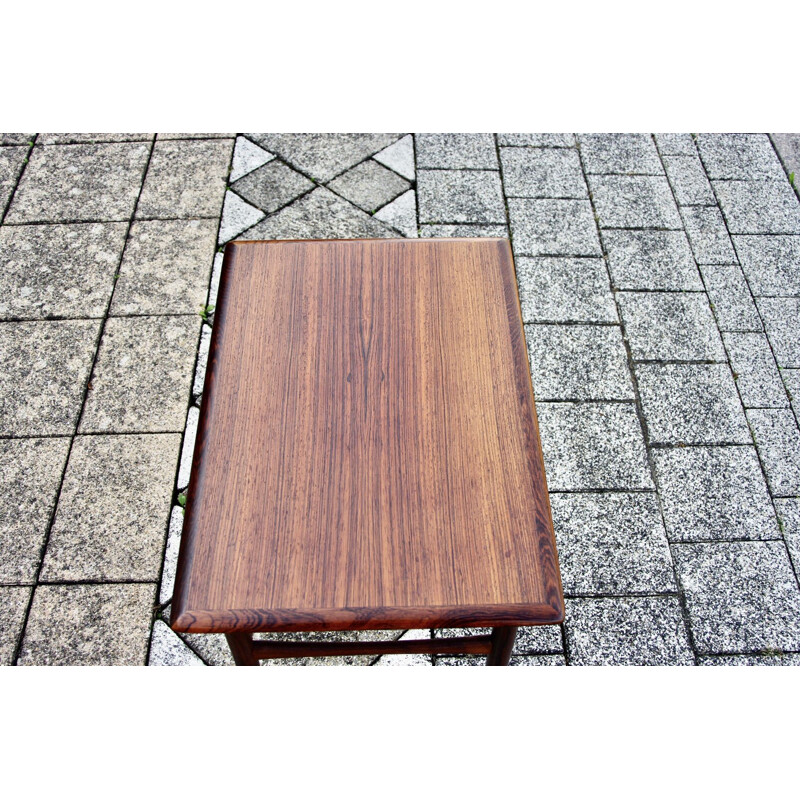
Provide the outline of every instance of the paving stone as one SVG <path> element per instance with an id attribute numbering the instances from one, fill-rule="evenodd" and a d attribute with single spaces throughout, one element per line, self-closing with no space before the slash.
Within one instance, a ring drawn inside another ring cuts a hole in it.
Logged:
<path id="1" fill-rule="evenodd" d="M 687 636 L 678 597 L 657 597 L 582 598 L 566 600 L 567 622 L 565 626 L 570 662 L 574 665 L 654 665 L 665 666 L 694 664 L 694 657 Z"/>
<path id="2" fill-rule="evenodd" d="M 199 408 L 193 406 L 189 408 L 183 442 L 178 477 L 176 486 L 179 490 L 183 490 L 188 486 L 190 477 L 196 436 L 199 417 Z"/>
<path id="3" fill-rule="evenodd" d="M 632 230 L 602 230 L 602 238 L 608 257 L 609 269 L 614 286 L 619 289 L 646 290 L 703 290 L 703 285 L 684 231 Z"/>
<path id="4" fill-rule="evenodd" d="M 176 574 L 178 556 L 184 519 L 184 509 L 180 506 L 173 506 L 170 514 L 166 548 L 164 556 L 159 595 L 159 603 L 163 604 L 171 602 Z"/>
<path id="5" fill-rule="evenodd" d="M 499 173 L 495 171 L 477 170 L 428 170 L 420 169 L 417 175 L 417 185 L 420 222 L 437 223 L 473 223 L 482 224 L 505 223 L 506 219 Z"/>
<path id="6" fill-rule="evenodd" d="M 755 295 L 800 295 L 800 236 L 771 236 L 767 235 L 747 236 L 733 236 L 733 241 L 743 270 Z"/>
<path id="7" fill-rule="evenodd" d="M 657 146 L 662 156 L 683 155 L 697 155 L 697 151 L 691 134 L 685 133 L 664 133 L 655 135 Z"/>
<path id="8" fill-rule="evenodd" d="M 762 318 L 779 367 L 800 367 L 800 329 L 797 324 L 800 314 L 800 298 L 761 297 L 756 300 L 757 306 Z"/>
<path id="9" fill-rule="evenodd" d="M 125 436 L 78 436 L 73 445 L 40 578 L 46 581 L 124 580 L 157 581 L 161 565 L 175 469 L 180 443 L 179 434 L 157 434 Z"/>
<path id="10" fill-rule="evenodd" d="M 34 147 L 6 218 L 6 223 L 99 221 L 125 220 L 131 216 L 140 189 L 150 147 L 147 143 L 112 143 L 110 144 Z"/>
<path id="11" fill-rule="evenodd" d="M 763 540 L 779 538 L 780 534 L 757 454 L 752 446 L 696 447 L 652 450 L 668 537 L 672 541 L 732 540 L 737 539 Z"/>
<path id="12" fill-rule="evenodd" d="M 795 653 L 791 654 L 786 654 L 766 656 L 739 655 L 729 656 L 705 656 L 699 657 L 697 662 L 698 666 L 722 666 L 729 667 L 752 666 L 800 666 L 800 654 Z"/>
<path id="13" fill-rule="evenodd" d="M 743 542 L 674 545 L 673 550 L 678 575 L 684 591 L 692 633 L 698 651 L 704 654 L 754 652 L 767 649 L 800 650 L 800 590 L 782 542 Z"/>
<path id="14" fill-rule="evenodd" d="M 579 200 L 508 198 L 508 205 L 516 255 L 531 255 L 596 256 L 602 255 L 596 226 L 589 201 Z"/>
<path id="15" fill-rule="evenodd" d="M 555 625 L 543 625 L 539 626 L 522 626 L 518 628 L 513 650 L 513 655 L 524 655 L 559 652 L 563 650 L 560 627 Z M 486 627 L 474 627 L 472 628 L 451 628 L 433 629 L 433 638 L 450 638 L 466 636 L 490 635 L 493 629 Z M 485 662 L 485 657 L 480 655 L 481 663 Z"/>
<path id="16" fill-rule="evenodd" d="M 409 190 L 374 214 L 375 218 L 397 229 L 406 237 L 413 238 L 418 237 L 416 194 L 414 190 Z"/>
<path id="17" fill-rule="evenodd" d="M 161 620 L 156 620 L 153 627 L 148 665 L 153 666 L 205 666 L 204 662 Z"/>
<path id="18" fill-rule="evenodd" d="M 192 394 L 195 398 L 201 396 L 203 392 L 212 330 L 207 324 L 203 324 L 201 331 L 201 335 L 197 358 L 197 362 L 192 390 Z"/>
<path id="19" fill-rule="evenodd" d="M 283 207 L 314 188 L 314 183 L 282 162 L 274 160 L 233 183 L 232 189 L 246 201 L 265 212 L 270 213 Z"/>
<path id="20" fill-rule="evenodd" d="M 788 182 L 784 180 L 774 181 L 743 180 L 741 181 L 714 181 L 714 188 L 731 234 L 800 234 L 800 202 Z"/>
<path id="21" fill-rule="evenodd" d="M 540 402 L 537 406 L 549 491 L 575 491 L 595 489 L 624 489 L 653 488 L 647 462 L 642 432 L 633 404 L 621 403 L 552 403 Z"/>
<path id="22" fill-rule="evenodd" d="M 157 139 L 162 140 L 189 139 L 219 139 L 232 138 L 236 135 L 233 133 L 218 133 L 161 133 L 157 134 Z"/>
<path id="23" fill-rule="evenodd" d="M 781 524 L 781 530 L 796 574 L 800 575 L 800 498 L 791 498 L 789 499 L 776 499 L 774 503 L 777 514 Z"/>
<path id="24" fill-rule="evenodd" d="M 585 493 L 553 494 L 550 498 L 563 586 L 566 595 L 623 595 L 631 593 L 653 593 L 677 591 L 669 548 L 655 494 L 639 493 Z"/>
<path id="25" fill-rule="evenodd" d="M 694 444 L 710 444 L 729 443 L 750 444 L 752 440 L 728 364 L 637 364 L 635 370 L 651 443 Z"/>
<path id="26" fill-rule="evenodd" d="M 179 637 L 189 645 L 193 651 L 197 653 L 208 666 L 235 666 L 235 662 L 224 634 L 179 634 Z"/>
<path id="27" fill-rule="evenodd" d="M 406 667 L 424 666 L 428 667 L 433 665 L 431 656 L 422 654 L 394 654 L 390 655 L 385 655 L 379 658 L 373 666 Z"/>
<path id="28" fill-rule="evenodd" d="M 275 155 L 257 145 L 246 138 L 241 136 L 236 139 L 233 156 L 229 182 L 232 183 L 274 159 Z"/>
<path id="29" fill-rule="evenodd" d="M 415 179 L 414 139 L 412 135 L 408 134 L 393 144 L 385 148 L 373 156 L 375 160 L 393 170 L 405 178 L 411 181 Z"/>
<path id="30" fill-rule="evenodd" d="M 588 180 L 601 228 L 651 228 L 678 229 L 682 227 L 681 220 L 670 188 L 666 178 L 657 176 L 597 175 L 589 175 Z"/>
<path id="31" fill-rule="evenodd" d="M 24 145 L 32 142 L 35 135 L 35 133 L 0 133 L 0 145 Z"/>
<path id="32" fill-rule="evenodd" d="M 329 631 L 327 632 L 290 633 L 273 633 L 255 634 L 253 639 L 266 639 L 278 641 L 286 640 L 291 641 L 381 641 L 400 637 L 387 635 L 387 631 Z M 376 659 L 376 655 L 359 655 L 357 656 L 311 657 L 267 660 L 262 662 L 262 666 L 342 666 L 346 665 L 357 666 L 368 666 Z"/>
<path id="33" fill-rule="evenodd" d="M 434 656 L 434 666 L 465 667 L 482 667 L 486 665 L 486 656 Z"/>
<path id="34" fill-rule="evenodd" d="M 320 187 L 249 229 L 244 236 L 249 239 L 275 239 L 364 238 L 384 238 L 396 236 L 397 234 L 367 214 L 361 211 L 326 188 Z"/>
<path id="35" fill-rule="evenodd" d="M 537 400 L 634 400 L 633 386 L 629 372 L 621 330 L 618 326 L 576 325 L 548 325 L 525 325 L 525 332 L 529 352 L 533 386 Z"/>
<path id="36" fill-rule="evenodd" d="M 94 354 L 101 321 L 81 320 L 68 321 L 6 322 L 0 324 L 0 435 L 20 436 L 68 435 L 74 432 Z"/>
<path id="37" fill-rule="evenodd" d="M 0 583 L 34 583 L 40 561 L 41 551 L 49 526 L 70 444 L 68 438 L 0 440 L 0 495 L 3 499 L 0 510 Z"/>
<path id="38" fill-rule="evenodd" d="M 746 408 L 769 407 L 788 407 L 789 403 L 787 395 L 766 337 L 760 333 L 737 333 L 731 332 L 724 335 L 725 344 L 742 402 Z"/>
<path id="39" fill-rule="evenodd" d="M 723 133 L 706 133 L 697 135 L 697 145 L 709 177 L 713 179 L 732 179 L 743 180 L 762 179 L 785 180 L 785 174 L 767 135 L 762 134 Z"/>
<path id="40" fill-rule="evenodd" d="M 580 151 L 587 173 L 662 175 L 664 171 L 656 148 L 650 135 L 637 133 L 631 134 L 612 133 L 608 134 L 579 134 Z"/>
<path id="41" fill-rule="evenodd" d="M 503 238 L 508 238 L 508 228 L 504 225 L 472 225 L 468 224 L 448 225 L 419 225 L 420 236 L 424 238 L 470 238 L 474 237 Z"/>
<path id="42" fill-rule="evenodd" d="M 573 149 L 537 148 L 505 147 L 500 149 L 503 172 L 503 186 L 507 197 L 549 198 L 588 198 L 588 192 L 577 152 Z"/>
<path id="43" fill-rule="evenodd" d="M 120 665 L 141 666 L 145 664 L 152 614 L 155 589 L 154 584 L 101 584 L 97 585 L 39 585 L 35 591 L 18 663 L 25 665 Z"/>
<path id="44" fill-rule="evenodd" d="M 766 475 L 771 493 L 775 496 L 793 496 L 800 495 L 800 435 L 794 415 L 787 409 L 750 409 L 746 413 Z"/>
<path id="45" fill-rule="evenodd" d="M 114 274 L 119 264 L 127 230 L 127 223 L 84 223 L 71 225 L 43 225 L 12 227 L 0 227 L 0 317 L 23 319 L 39 319 L 55 316 L 100 317 L 104 315 L 113 288 Z"/>
<path id="46" fill-rule="evenodd" d="M 557 147 L 575 147 L 575 135 L 571 133 L 501 133 L 497 135 L 499 145 L 518 146 Z"/>
<path id="47" fill-rule="evenodd" d="M 110 314 L 116 316 L 131 314 L 196 314 L 205 304 L 206 292 L 215 250 L 217 229 L 217 220 L 156 220 L 134 222 L 131 228 L 115 289 Z"/>
<path id="48" fill-rule="evenodd" d="M 796 412 L 799 410 L 798 403 L 800 403 L 800 369 L 781 369 L 779 371 L 791 402 L 794 407 Z"/>
<path id="49" fill-rule="evenodd" d="M 410 185 L 405 179 L 371 159 L 357 165 L 328 184 L 329 188 L 366 211 L 371 213 L 392 201 L 399 195 L 408 190 Z"/>
<path id="50" fill-rule="evenodd" d="M 420 169 L 428 168 L 439 169 L 498 169 L 497 154 L 493 135 L 489 133 L 423 133 L 415 135 L 417 164 Z"/>
<path id="51" fill-rule="evenodd" d="M 795 186 L 795 192 L 800 194 L 800 181 L 797 180 L 797 176 L 800 176 L 800 134 L 792 133 L 771 133 L 770 137 L 782 163 L 787 176 L 792 173 L 796 175 Z"/>
<path id="52" fill-rule="evenodd" d="M 28 153 L 28 147 L 3 147 L 0 151 L 0 217 L 5 210 L 23 167 Z"/>
<path id="53" fill-rule="evenodd" d="M 217 297 L 224 255 L 223 253 L 216 253 L 214 259 L 211 278 L 209 286 L 208 305 L 216 306 Z"/>
<path id="54" fill-rule="evenodd" d="M 245 201 L 232 191 L 226 191 L 224 201 L 218 237 L 218 242 L 223 243 L 237 238 L 240 234 L 260 221 L 266 216 L 264 212 Z"/>
<path id="55" fill-rule="evenodd" d="M 175 317 L 134 317 L 109 319 L 106 325 L 80 425 L 80 433 L 105 432 L 139 432 L 182 431 L 184 423 L 201 320 L 196 316 Z"/>
<path id="56" fill-rule="evenodd" d="M 608 283 L 608 275 L 603 260 L 595 258 L 534 258 L 520 257 L 515 260 L 523 318 L 525 322 L 597 322 L 618 323 L 616 304 Z"/>
<path id="57" fill-rule="evenodd" d="M 155 135 L 154 133 L 40 133 L 37 141 L 38 145 L 94 143 L 119 142 L 152 141 Z"/>
<path id="58" fill-rule="evenodd" d="M 526 666 L 531 667 L 562 666 L 566 666 L 566 662 L 563 655 L 541 655 L 537 656 L 513 656 L 509 661 L 509 666 Z"/>
<path id="59" fill-rule="evenodd" d="M 716 205 L 716 199 L 702 165 L 698 157 L 694 156 L 684 156 L 664 157 L 664 163 L 667 175 L 674 192 L 676 201 L 680 205 Z"/>
<path id="60" fill-rule="evenodd" d="M 726 227 L 719 209 L 715 207 L 689 207 L 683 206 L 681 210 L 686 231 L 696 260 L 698 264 L 736 264 L 737 260 Z"/>
<path id="61" fill-rule="evenodd" d="M 616 296 L 624 323 L 626 337 L 629 341 L 633 358 L 637 360 L 705 360 L 726 361 L 726 354 L 705 293 L 619 292 Z"/>
<path id="62" fill-rule="evenodd" d="M 136 212 L 138 218 L 218 217 L 223 200 L 231 155 L 233 140 L 215 140 L 211 141 L 159 141 L 155 144 Z"/>
<path id="63" fill-rule="evenodd" d="M 357 134 L 331 133 L 293 134 L 285 133 L 279 134 L 262 133 L 260 134 L 247 134 L 249 138 L 270 151 L 276 153 L 288 163 L 319 182 L 326 182 L 398 140 L 402 134 L 385 134 L 377 133 Z"/>
<path id="64" fill-rule="evenodd" d="M 22 628 L 31 592 L 30 587 L 2 586 L 0 590 L 0 666 L 12 664 L 15 650 Z"/>
<path id="65" fill-rule="evenodd" d="M 746 281 L 741 269 L 738 265 L 702 265 L 701 270 L 706 285 L 711 307 L 721 331 L 744 331 L 759 332 L 763 330 L 763 326 Z"/>

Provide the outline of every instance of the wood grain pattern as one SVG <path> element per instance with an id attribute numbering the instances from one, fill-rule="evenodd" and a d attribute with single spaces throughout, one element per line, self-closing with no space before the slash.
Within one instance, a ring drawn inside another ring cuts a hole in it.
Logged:
<path id="1" fill-rule="evenodd" d="M 194 632 L 281 631 L 512 625 L 561 622 L 563 599 L 511 251 L 506 239 L 474 240 L 375 240 L 236 242 L 226 248 L 190 484 L 172 613 L 173 629 Z"/>

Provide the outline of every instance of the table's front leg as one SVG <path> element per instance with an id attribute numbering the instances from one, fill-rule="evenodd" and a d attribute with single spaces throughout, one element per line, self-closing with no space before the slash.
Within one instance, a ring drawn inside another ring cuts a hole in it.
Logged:
<path id="1" fill-rule="evenodd" d="M 517 630 L 516 626 L 505 626 L 492 628 L 492 647 L 486 662 L 486 666 L 503 666 L 508 665 L 513 647 Z"/>
<path id="2" fill-rule="evenodd" d="M 237 666 L 259 666 L 259 660 L 254 657 L 252 645 L 252 635 L 248 633 L 232 633 L 230 634 L 225 634 L 235 662 Z"/>

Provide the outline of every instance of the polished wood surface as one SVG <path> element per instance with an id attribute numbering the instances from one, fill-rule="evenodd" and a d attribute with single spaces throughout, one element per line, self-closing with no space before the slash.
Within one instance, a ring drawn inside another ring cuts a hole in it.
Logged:
<path id="1" fill-rule="evenodd" d="M 557 623 L 563 619 L 563 600 L 512 256 L 507 239 L 452 240 L 246 241 L 227 245 L 187 502 L 172 614 L 173 629 L 194 632 L 284 631 L 481 626 Z"/>

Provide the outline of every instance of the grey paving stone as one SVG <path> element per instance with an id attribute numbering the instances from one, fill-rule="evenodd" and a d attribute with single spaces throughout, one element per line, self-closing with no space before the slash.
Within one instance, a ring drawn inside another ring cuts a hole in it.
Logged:
<path id="1" fill-rule="evenodd" d="M 626 337 L 629 341 L 633 358 L 639 360 L 703 360 L 726 361 L 726 354 L 705 293 L 618 292 L 616 296 L 625 327 Z"/>
<path id="2" fill-rule="evenodd" d="M 674 597 L 652 597 L 584 598 L 566 600 L 567 621 L 565 626 L 567 637 L 570 663 L 576 665 L 654 665 L 665 666 L 694 664 L 694 657 L 690 647 L 678 599 Z"/>
<path id="3" fill-rule="evenodd" d="M 785 174 L 767 135 L 762 134 L 723 133 L 702 133 L 697 135 L 697 145 L 709 177 L 713 179 L 732 179 L 743 180 L 762 179 L 785 180 Z"/>
<path id="4" fill-rule="evenodd" d="M 137 432 L 183 431 L 201 320 L 198 316 L 165 317 L 134 317 L 109 319 L 106 325 L 80 425 L 80 433 L 107 432 L 121 433 Z"/>
<path id="5" fill-rule="evenodd" d="M 83 317 L 100 317 L 104 315 L 113 286 L 114 274 L 120 262 L 127 229 L 127 223 L 85 223 L 70 225 L 43 225 L 0 227 L 0 318 L 38 319 L 56 316 Z"/>
<path id="6" fill-rule="evenodd" d="M 513 655 L 524 655 L 559 652 L 563 651 L 563 645 L 559 626 L 551 625 L 544 625 L 540 626 L 523 626 L 518 629 L 515 639 L 513 651 Z M 449 638 L 465 636 L 491 635 L 491 628 L 473 627 L 475 628 L 451 628 L 433 629 L 433 638 Z"/>
<path id="7" fill-rule="evenodd" d="M 416 173 L 420 223 L 463 223 L 482 224 L 505 223 L 506 219 L 499 173 L 495 171 L 479 170 L 420 170 Z"/>
<path id="8" fill-rule="evenodd" d="M 374 155 L 375 160 L 388 167 L 407 179 L 413 181 L 415 177 L 414 137 L 410 133 L 391 145 L 390 145 Z"/>
<path id="9" fill-rule="evenodd" d="M 99 221 L 125 220 L 132 215 L 151 145 L 143 143 L 111 143 L 109 144 L 34 147 L 6 218 L 6 223 Z"/>
<path id="10" fill-rule="evenodd" d="M 467 224 L 451 225 L 429 224 L 419 226 L 420 236 L 424 238 L 469 238 L 473 237 L 508 238 L 508 228 L 504 225 L 473 225 Z"/>
<path id="11" fill-rule="evenodd" d="M 461 667 L 483 667 L 486 663 L 486 656 L 434 656 L 434 666 Z"/>
<path id="12" fill-rule="evenodd" d="M 314 188 L 315 184 L 307 178 L 278 160 L 273 160 L 236 181 L 231 188 L 247 202 L 267 213 L 271 213 L 288 204 Z"/>
<path id="13" fill-rule="evenodd" d="M 114 316 L 133 314 L 196 314 L 205 304 L 207 287 L 215 251 L 217 228 L 217 220 L 156 220 L 152 221 L 138 221 L 132 224 L 119 273 L 110 312 Z"/>
<path id="14" fill-rule="evenodd" d="M 371 213 L 390 202 L 409 189 L 410 185 L 408 181 L 371 159 L 357 165 L 332 181 L 327 185 L 335 192 L 366 211 Z"/>
<path id="15" fill-rule="evenodd" d="M 774 503 L 777 514 L 780 521 L 782 534 L 795 570 L 795 574 L 800 575 L 800 498 L 789 498 L 785 499 L 776 499 Z"/>
<path id="16" fill-rule="evenodd" d="M 509 666 L 545 667 L 546 666 L 566 666 L 566 662 L 563 655 L 538 655 L 536 656 L 513 656 L 509 661 Z"/>
<path id="17" fill-rule="evenodd" d="M 576 325 L 525 325 L 525 332 L 529 353 L 533 385 L 537 400 L 634 400 L 634 395 L 621 330 L 618 326 Z"/>
<path id="18" fill-rule="evenodd" d="M 800 328 L 797 323 L 800 316 L 800 298 L 761 297 L 756 299 L 756 303 L 763 320 L 769 340 L 779 367 L 800 367 Z"/>
<path id="19" fill-rule="evenodd" d="M 702 654 L 756 652 L 767 649 L 800 650 L 800 590 L 782 542 L 765 542 L 734 542 L 674 545 L 673 552 L 677 570 L 685 595 L 692 634 L 698 650 Z"/>
<path id="20" fill-rule="evenodd" d="M 39 585 L 35 591 L 18 663 L 25 665 L 119 665 L 144 666 L 150 632 L 155 588 L 154 584 L 118 584 L 80 585 Z"/>
<path id="21" fill-rule="evenodd" d="M 595 222 L 589 201 L 579 200 L 508 198 L 508 204 L 511 226 L 514 238 L 514 250 L 516 255 L 598 256 L 602 254 Z"/>
<path id="22" fill-rule="evenodd" d="M 599 322 L 618 323 L 616 304 L 609 286 L 608 276 L 603 260 L 595 258 L 534 258 L 520 257 L 515 260 L 523 318 L 525 322 Z"/>
<path id="23" fill-rule="evenodd" d="M 201 329 L 201 337 L 198 352 L 194 378 L 192 389 L 192 394 L 195 398 L 202 395 L 204 386 L 212 330 L 209 325 L 204 324 Z"/>
<path id="24" fill-rule="evenodd" d="M 0 145 L 24 145 L 32 142 L 35 135 L 35 133 L 0 133 Z"/>
<path id="25" fill-rule="evenodd" d="M 0 583 L 34 583 L 40 561 L 41 549 L 47 533 L 69 448 L 69 438 L 59 438 L 0 440 L 0 495 L 3 499 L 0 509 Z"/>
<path id="26" fill-rule="evenodd" d="M 0 217 L 5 210 L 23 167 L 28 153 L 28 147 L 3 147 L 0 151 Z"/>
<path id="27" fill-rule="evenodd" d="M 542 403 L 537 403 L 537 409 L 549 491 L 576 491 L 596 489 L 624 489 L 653 488 L 647 462 L 642 432 L 633 404 L 621 403 Z"/>
<path id="28" fill-rule="evenodd" d="M 345 133 L 325 134 L 257 133 L 259 134 L 247 134 L 249 138 L 270 151 L 277 154 L 291 165 L 317 181 L 325 182 L 390 145 L 400 138 L 401 134 L 384 134 L 380 133 L 352 134 Z"/>
<path id="29" fill-rule="evenodd" d="M 740 333 L 728 332 L 723 337 L 742 402 L 746 408 L 770 407 L 776 408 L 788 407 L 789 401 L 766 336 L 760 333 Z"/>
<path id="30" fill-rule="evenodd" d="M 215 254 L 211 278 L 209 286 L 208 305 L 216 305 L 218 291 L 223 261 L 223 252 Z"/>
<path id="31" fill-rule="evenodd" d="M 159 603 L 163 604 L 171 602 L 176 574 L 178 556 L 182 532 L 184 517 L 183 508 L 179 506 L 173 506 L 170 514 L 166 547 L 163 562 L 163 567 L 159 592 Z"/>
<path id="32" fill-rule="evenodd" d="M 155 133 L 40 133 L 36 143 L 42 145 L 65 144 L 94 143 L 120 142 L 150 141 L 155 137 Z"/>
<path id="33" fill-rule="evenodd" d="M 729 667 L 752 666 L 800 666 L 800 654 L 792 653 L 794 654 L 787 654 L 764 656 L 741 655 L 727 656 L 707 656 L 699 657 L 697 662 L 698 666 L 720 666 Z"/>
<path id="34" fill-rule="evenodd" d="M 231 184 L 247 174 L 257 169 L 275 158 L 275 155 L 257 145 L 241 135 L 236 140 L 235 144 L 229 181 Z"/>
<path id="35" fill-rule="evenodd" d="M 759 332 L 763 330 L 763 325 L 744 276 L 740 267 L 735 265 L 704 265 L 700 268 L 705 282 L 712 310 L 716 318 L 719 329 L 723 331 L 744 331 Z"/>
<path id="36" fill-rule="evenodd" d="M 205 664 L 212 666 L 236 666 L 225 636 L 221 634 L 179 634 L 180 638 L 190 646 L 193 651 L 200 655 Z"/>
<path id="37" fill-rule="evenodd" d="M 588 180 L 601 228 L 647 228 L 680 229 L 682 225 L 674 199 L 666 177 L 655 176 L 599 175 L 589 175 Z"/>
<path id="38" fill-rule="evenodd" d="M 180 443 L 179 434 L 154 434 L 126 436 L 78 436 L 73 445 L 40 578 L 46 581 L 127 581 L 158 581 L 172 493 L 172 484 Z"/>
<path id="39" fill-rule="evenodd" d="M 99 333 L 100 321 L 82 320 L 19 322 L 3 322 L 0 326 L 0 434 L 15 436 L 68 435 L 74 432 Z"/>
<path id="40" fill-rule="evenodd" d="M 769 487 L 773 496 L 800 496 L 800 435 L 794 415 L 787 409 L 750 409 L 746 413 L 766 475 Z"/>
<path id="41" fill-rule="evenodd" d="M 791 403 L 797 413 L 800 408 L 797 404 L 800 403 L 800 369 L 783 369 L 779 371 Z"/>
<path id="42" fill-rule="evenodd" d="M 800 174 L 800 134 L 794 133 L 771 133 L 770 137 L 782 163 L 787 176 L 793 172 L 795 175 L 795 189 L 796 193 L 800 193 L 800 180 L 797 179 Z"/>
<path id="43" fill-rule="evenodd" d="M 150 666 L 204 666 L 204 662 L 161 620 L 156 620 L 153 627 L 148 664 Z"/>
<path id="44" fill-rule="evenodd" d="M 179 490 L 185 490 L 189 483 L 199 416 L 199 408 L 192 406 L 188 411 L 183 443 L 181 453 L 181 457 L 177 481 L 176 485 Z"/>
<path id="45" fill-rule="evenodd" d="M 497 135 L 499 145 L 518 146 L 557 147 L 571 147 L 575 146 L 575 136 L 571 133 L 501 133 Z"/>
<path id="46" fill-rule="evenodd" d="M 696 260 L 698 264 L 736 264 L 737 260 L 724 221 L 720 212 L 716 207 L 689 207 L 683 206 L 681 210 L 686 231 Z"/>
<path id="47" fill-rule="evenodd" d="M 699 158 L 695 156 L 680 156 L 664 157 L 664 164 L 669 181 L 673 189 L 677 203 L 681 205 L 716 205 L 716 199 Z"/>
<path id="48" fill-rule="evenodd" d="M 672 541 L 733 540 L 738 539 L 762 540 L 779 538 L 780 533 L 756 452 L 752 446 L 696 447 L 652 450 L 668 537 Z"/>
<path id="49" fill-rule="evenodd" d="M 800 202 L 788 182 L 784 180 L 776 181 L 744 180 L 740 181 L 714 181 L 714 188 L 731 234 L 800 234 Z"/>
<path id="50" fill-rule="evenodd" d="M 160 140 L 189 139 L 229 139 L 235 137 L 234 133 L 218 133 L 158 133 L 156 137 Z"/>
<path id="51" fill-rule="evenodd" d="M 14 654 L 24 621 L 25 613 L 27 609 L 31 591 L 30 587 L 2 586 L 0 590 L 0 666 L 12 664 Z"/>
<path id="52" fill-rule="evenodd" d="M 273 633 L 255 634 L 253 639 L 258 639 L 298 641 L 379 641 L 399 638 L 398 631 L 391 632 L 383 631 L 330 631 L 326 632 L 296 633 Z M 361 655 L 357 656 L 311 657 L 266 660 L 262 662 L 262 666 L 274 667 L 279 666 L 369 666 L 375 659 L 376 655 Z"/>
<path id="53" fill-rule="evenodd" d="M 418 168 L 449 169 L 498 169 L 498 164 L 494 136 L 488 133 L 423 133 L 415 135 L 417 163 Z"/>
<path id="54" fill-rule="evenodd" d="M 684 231 L 632 230 L 602 230 L 602 238 L 608 257 L 609 268 L 613 284 L 617 289 L 646 290 L 703 290 L 703 285 Z"/>
<path id="55" fill-rule="evenodd" d="M 233 145 L 233 140 L 215 140 L 211 141 L 156 141 L 136 212 L 137 218 L 218 217 L 222 205 Z"/>
<path id="56" fill-rule="evenodd" d="M 395 232 L 324 187 L 320 187 L 249 229 L 243 234 L 243 238 L 253 239 L 382 238 L 397 236 Z"/>
<path id="57" fill-rule="evenodd" d="M 587 173 L 662 175 L 664 171 L 657 151 L 650 135 L 637 133 L 631 134 L 615 133 L 605 134 L 579 134 L 578 139 L 580 144 L 581 156 L 585 164 Z"/>
<path id="58" fill-rule="evenodd" d="M 397 229 L 405 236 L 411 238 L 416 238 L 418 234 L 416 192 L 410 189 L 382 208 L 375 214 L 375 218 Z"/>
<path id="59" fill-rule="evenodd" d="M 566 595 L 625 595 L 631 593 L 655 593 L 677 591 L 669 549 L 655 494 L 639 493 L 585 493 L 553 494 L 550 499 L 564 591 Z"/>
<path id="60" fill-rule="evenodd" d="M 500 149 L 503 174 L 503 186 L 507 197 L 549 198 L 588 198 L 588 192 L 577 151 L 573 149 L 504 147 Z"/>
<path id="61" fill-rule="evenodd" d="M 742 268 L 755 295 L 800 295 L 800 236 L 774 236 L 764 235 L 748 236 L 736 235 L 733 240 Z"/>
<path id="62" fill-rule="evenodd" d="M 663 133 L 655 135 L 657 146 L 662 156 L 681 155 L 696 155 L 697 151 L 691 134 L 687 133 Z"/>
<path id="63" fill-rule="evenodd" d="M 693 444 L 712 444 L 729 443 L 750 444 L 752 440 L 728 364 L 638 364 L 635 368 L 643 409 L 647 422 L 650 441 L 654 443 Z"/>
<path id="64" fill-rule="evenodd" d="M 243 232 L 259 222 L 266 216 L 264 212 L 242 199 L 232 191 L 226 191 L 223 206 L 218 238 L 218 243 L 224 243 L 236 238 Z"/>

